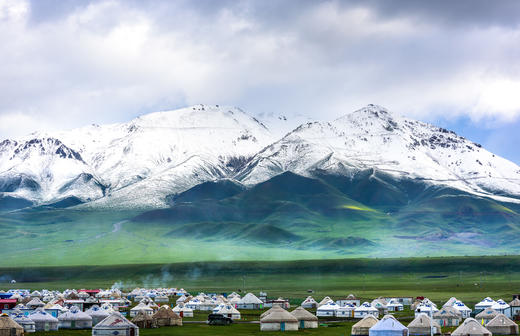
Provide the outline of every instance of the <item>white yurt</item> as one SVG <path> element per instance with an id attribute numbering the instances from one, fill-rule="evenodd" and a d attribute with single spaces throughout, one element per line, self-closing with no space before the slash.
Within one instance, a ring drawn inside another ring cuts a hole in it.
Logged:
<path id="1" fill-rule="evenodd" d="M 461 301 L 457 301 L 453 306 L 461 315 L 462 319 L 470 317 L 472 310 L 468 307 Z"/>
<path id="2" fill-rule="evenodd" d="M 318 328 L 318 318 L 314 315 L 306 310 L 301 306 L 293 310 L 291 313 L 298 321 L 299 325 L 299 329 L 305 329 Z"/>
<path id="3" fill-rule="evenodd" d="M 318 304 L 312 296 L 309 296 L 302 302 L 301 307 L 306 308 L 315 308 L 319 305 Z"/>
<path id="4" fill-rule="evenodd" d="M 72 306 L 69 311 L 62 314 L 58 317 L 59 323 L 59 329 L 88 329 L 92 328 L 92 317 L 86 313 L 82 312 L 76 306 Z"/>
<path id="5" fill-rule="evenodd" d="M 498 300 L 490 307 L 500 314 L 503 314 L 509 317 L 510 317 L 510 307 L 508 303 L 501 299 Z"/>
<path id="6" fill-rule="evenodd" d="M 237 303 L 237 308 L 240 309 L 262 309 L 263 307 L 263 302 L 257 297 L 252 293 L 247 293 L 245 296 L 240 299 Z"/>
<path id="7" fill-rule="evenodd" d="M 109 316 L 92 328 L 92 336 L 105 335 L 111 335 L 139 336 L 139 329 L 136 325 L 129 321 L 123 316 L 119 312 L 114 312 Z"/>
<path id="8" fill-rule="evenodd" d="M 57 318 L 54 317 L 50 314 L 44 311 L 43 309 L 39 308 L 28 316 L 35 324 L 36 331 L 57 331 L 59 322 Z"/>
<path id="9" fill-rule="evenodd" d="M 241 318 L 241 315 L 239 311 L 231 305 L 230 304 L 226 304 L 217 311 L 218 314 L 221 314 L 232 319 L 233 320 L 237 320 Z"/>
<path id="10" fill-rule="evenodd" d="M 349 318 L 353 318 L 354 317 L 354 313 L 356 306 L 352 304 L 348 303 L 342 306 L 339 306 L 335 313 L 337 317 Z"/>
<path id="11" fill-rule="evenodd" d="M 511 317 L 515 317 L 516 315 L 520 315 L 520 299 L 516 298 L 514 300 L 509 303 L 510 307 Z"/>
<path id="12" fill-rule="evenodd" d="M 146 304 L 144 303 L 140 303 L 131 309 L 130 310 L 130 317 L 135 317 L 140 311 L 144 311 L 145 314 L 150 315 L 150 316 L 154 314 L 154 310 Z"/>
<path id="13" fill-rule="evenodd" d="M 492 336 L 492 333 L 489 331 L 476 320 L 472 318 L 467 318 L 452 334 L 452 336 L 469 336 L 467 335 L 476 336 Z"/>
<path id="14" fill-rule="evenodd" d="M 393 298 L 388 301 L 387 306 L 388 311 L 402 311 L 404 308 L 403 304 L 398 301 L 397 299 Z"/>
<path id="15" fill-rule="evenodd" d="M 519 328 L 518 324 L 513 321 L 503 314 L 496 315 L 496 317 L 486 324 L 486 329 L 493 334 L 498 335 L 519 335 Z"/>
<path id="16" fill-rule="evenodd" d="M 297 318 L 293 315 L 280 307 L 276 306 L 271 309 L 269 314 L 265 316 L 260 319 L 260 331 L 291 331 L 298 330 L 299 323 Z"/>
<path id="17" fill-rule="evenodd" d="M 27 333 L 31 333 L 36 331 L 35 322 L 30 319 L 30 318 L 26 316 L 20 311 L 16 312 L 14 312 L 11 316 L 13 319 L 15 321 L 21 326 L 24 328 L 24 332 Z"/>
<path id="18" fill-rule="evenodd" d="M 420 313 L 415 319 L 408 324 L 409 335 L 425 335 L 423 336 L 431 335 L 433 330 L 433 334 L 441 334 L 441 326 L 424 313 Z"/>
<path id="19" fill-rule="evenodd" d="M 316 312 L 316 316 L 327 317 L 331 317 L 336 316 L 336 312 L 339 307 L 339 305 L 334 302 L 327 302 L 329 303 L 319 306 Z"/>
<path id="20" fill-rule="evenodd" d="M 408 336 L 408 328 L 395 319 L 395 317 L 391 315 L 385 315 L 382 319 L 377 322 L 374 326 L 369 329 L 369 336 Z"/>
<path id="21" fill-rule="evenodd" d="M 494 300 L 489 297 L 486 297 L 480 302 L 475 305 L 475 310 L 483 310 L 492 306 L 495 302 Z"/>
<path id="22" fill-rule="evenodd" d="M 179 304 L 173 308 L 173 312 L 174 312 L 180 316 L 181 318 L 188 317 L 193 317 L 193 309 L 190 308 L 181 303 L 182 304 Z"/>
<path id="23" fill-rule="evenodd" d="M 449 307 L 456 305 L 454 304 L 458 301 L 457 298 L 453 297 L 452 297 L 442 306 L 444 307 L 451 306 Z"/>
<path id="24" fill-rule="evenodd" d="M 354 336 L 368 336 L 370 328 L 372 328 L 378 321 L 378 319 L 372 315 L 367 315 L 362 319 L 352 326 L 351 335 Z"/>
<path id="25" fill-rule="evenodd" d="M 433 316 L 435 313 L 435 312 L 439 311 L 435 305 L 429 302 L 426 302 L 424 301 L 420 304 L 419 304 L 415 310 L 415 316 L 416 318 L 419 314 L 424 313 L 429 316 Z"/>
<path id="26" fill-rule="evenodd" d="M 86 311 L 84 312 L 87 314 L 92 318 L 92 326 L 94 326 L 110 315 L 110 311 L 101 308 L 97 305 L 94 305 Z"/>
<path id="27" fill-rule="evenodd" d="M 357 318 L 362 318 L 368 315 L 372 315 L 377 318 L 379 316 L 379 312 L 377 308 L 372 307 L 370 303 L 366 302 L 355 308 L 354 313 L 354 317 Z"/>

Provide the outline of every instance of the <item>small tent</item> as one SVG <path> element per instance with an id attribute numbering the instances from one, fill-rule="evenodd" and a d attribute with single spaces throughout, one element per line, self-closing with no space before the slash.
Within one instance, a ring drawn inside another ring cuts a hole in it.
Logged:
<path id="1" fill-rule="evenodd" d="M 318 328 L 318 319 L 317 317 L 300 306 L 295 309 L 291 312 L 292 315 L 297 318 L 299 324 L 299 328 L 301 329 Z"/>
<path id="2" fill-rule="evenodd" d="M 252 293 L 247 293 L 245 296 L 240 299 L 237 303 L 237 308 L 240 309 L 262 309 L 264 303 L 257 297 Z"/>
<path id="3" fill-rule="evenodd" d="M 369 329 L 375 325 L 378 321 L 378 319 L 372 315 L 367 315 L 362 319 L 352 326 L 351 336 L 368 336 L 369 334 Z"/>
<path id="4" fill-rule="evenodd" d="M 339 307 L 339 305 L 332 301 L 320 306 L 319 306 L 316 312 L 316 316 L 327 317 L 331 317 L 336 316 L 336 312 Z"/>
<path id="5" fill-rule="evenodd" d="M 24 328 L 24 332 L 27 333 L 31 333 L 36 331 L 35 324 L 31 319 L 26 316 L 20 311 L 13 313 L 12 317 L 14 321 Z"/>
<path id="6" fill-rule="evenodd" d="M 58 330 L 58 326 L 59 322 L 58 319 L 46 312 L 41 308 L 39 308 L 31 314 L 30 313 L 29 317 L 35 324 L 35 331 L 54 331 Z"/>
<path id="7" fill-rule="evenodd" d="M 306 308 L 316 308 L 318 304 L 312 296 L 309 296 L 302 302 L 301 307 Z"/>
<path id="8" fill-rule="evenodd" d="M 101 309 L 98 305 L 94 305 L 84 313 L 88 314 L 92 319 L 92 325 L 94 326 L 110 315 L 110 312 L 104 309 Z"/>
<path id="9" fill-rule="evenodd" d="M 164 305 L 152 316 L 155 321 L 155 322 L 158 327 L 167 326 L 182 326 L 182 318 L 177 314 L 168 306 Z"/>
<path id="10" fill-rule="evenodd" d="M 373 327 L 369 329 L 369 336 L 408 336 L 408 328 L 403 325 L 398 321 L 396 320 L 394 316 L 390 315 L 385 315 L 381 320 L 376 323 Z"/>
<path id="11" fill-rule="evenodd" d="M 443 306 L 439 311 L 434 313 L 433 317 L 435 322 L 439 324 L 442 327 L 448 327 L 459 326 L 461 319 L 461 313 L 456 309 L 452 306 Z"/>
<path id="12" fill-rule="evenodd" d="M 59 329 L 88 329 L 92 328 L 92 317 L 86 313 L 82 312 L 76 306 L 72 306 L 69 311 L 62 314 L 58 317 L 59 323 Z"/>
<path id="13" fill-rule="evenodd" d="M 141 329 L 151 328 L 155 328 L 156 326 L 156 322 L 153 318 L 152 315 L 149 314 L 143 310 L 140 310 L 131 321 Z"/>
<path id="14" fill-rule="evenodd" d="M 498 314 L 500 314 L 490 307 L 487 308 L 475 316 L 475 319 L 478 321 L 483 321 L 483 325 L 487 323 L 497 316 Z"/>
<path id="15" fill-rule="evenodd" d="M 452 334 L 452 336 L 492 336 L 492 333 L 489 331 L 476 320 L 472 318 L 467 318 Z"/>
<path id="16" fill-rule="evenodd" d="M 182 303 L 179 304 L 173 308 L 173 312 L 174 312 L 180 316 L 182 318 L 189 317 L 193 317 L 193 309 L 190 308 L 186 306 Z"/>
<path id="17" fill-rule="evenodd" d="M 372 307 L 370 303 L 366 302 L 365 302 L 359 306 L 355 308 L 354 313 L 354 317 L 357 318 L 362 318 L 366 316 L 367 315 L 374 315 L 372 316 L 377 317 L 379 316 L 379 312 L 377 308 Z"/>
<path id="18" fill-rule="evenodd" d="M 134 324 L 129 321 L 118 312 L 113 312 L 113 313 L 93 327 L 92 332 L 92 336 L 113 335 L 118 335 L 139 336 L 139 328 Z"/>
<path id="19" fill-rule="evenodd" d="M 409 335 L 431 335 L 433 329 L 433 334 L 441 334 L 441 328 L 439 324 L 433 320 L 427 315 L 421 312 L 414 320 L 408 324 Z"/>
<path id="20" fill-rule="evenodd" d="M 493 334 L 498 335 L 519 335 L 519 326 L 513 321 L 503 314 L 499 314 L 486 324 L 486 329 Z"/>
<path id="21" fill-rule="evenodd" d="M 276 306 L 272 308 L 270 313 L 260 319 L 260 331 L 291 331 L 298 330 L 299 321 L 296 317 L 279 306 Z"/>
<path id="22" fill-rule="evenodd" d="M 233 320 L 239 320 L 241 317 L 241 315 L 239 311 L 231 305 L 229 304 L 227 304 L 223 306 L 217 311 L 218 314 L 222 314 L 223 316 L 231 318 Z"/>
<path id="23" fill-rule="evenodd" d="M 24 328 L 21 326 L 10 317 L 6 314 L 2 314 L 1 316 L 0 314 L 0 336 L 20 336 L 24 334 Z"/>

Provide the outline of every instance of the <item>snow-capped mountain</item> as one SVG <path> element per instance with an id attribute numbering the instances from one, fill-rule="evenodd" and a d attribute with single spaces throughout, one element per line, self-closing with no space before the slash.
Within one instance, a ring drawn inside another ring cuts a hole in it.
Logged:
<path id="1" fill-rule="evenodd" d="M 318 169 L 345 175 L 370 167 L 395 176 L 425 180 L 429 183 L 446 185 L 476 194 L 517 202 L 520 195 L 520 167 L 487 151 L 480 146 L 449 131 L 424 123 L 404 118 L 374 104 L 330 122 L 311 122 L 303 124 L 279 139 L 260 122 L 237 108 L 199 105 L 174 111 L 151 113 L 125 123 L 101 126 L 94 125 L 75 130 L 50 134 L 34 134 L 17 140 L 6 140 L 0 143 L 0 191 L 3 195 L 28 199 L 38 204 L 52 202 L 71 196 L 77 197 L 92 207 L 166 207 L 166 196 L 184 191 L 202 182 L 223 179 L 233 179 L 246 185 L 255 185 L 285 171 L 289 171 L 308 176 Z"/>
<path id="2" fill-rule="evenodd" d="M 457 135 L 453 132 L 432 125 L 398 116 L 379 106 L 369 105 L 364 108 L 344 116 L 331 122 L 318 122 L 303 124 L 277 142 L 264 149 L 243 169 L 238 177 L 243 183 L 253 185 L 266 180 L 284 171 L 290 171 L 303 175 L 309 175 L 318 168 L 330 173 L 351 174 L 362 169 L 373 168 L 399 178 L 404 177 L 424 180 L 428 182 L 447 185 L 462 190 L 476 194 L 489 196 L 500 200 L 517 201 L 506 196 L 520 197 L 520 167 L 513 163 L 489 152 L 477 144 Z"/>
<path id="3" fill-rule="evenodd" d="M 199 105 L 174 111 L 151 113 L 126 123 L 103 126 L 96 125 L 56 134 L 55 138 L 42 134 L 34 134 L 19 140 L 6 140 L 0 146 L 0 185 L 5 185 L 1 190 L 12 196 L 19 196 L 38 202 L 51 202 L 70 195 L 61 193 L 66 188 L 76 191 L 73 195 L 85 201 L 90 201 L 97 206 L 164 206 L 164 195 L 184 190 L 204 181 L 222 178 L 233 174 L 241 165 L 274 140 L 269 131 L 258 121 L 237 108 Z M 16 186 L 12 181 L 18 177 L 31 182 L 32 188 L 20 183 Z M 85 184 L 83 176 L 91 176 L 92 188 L 81 187 L 78 183 Z"/>

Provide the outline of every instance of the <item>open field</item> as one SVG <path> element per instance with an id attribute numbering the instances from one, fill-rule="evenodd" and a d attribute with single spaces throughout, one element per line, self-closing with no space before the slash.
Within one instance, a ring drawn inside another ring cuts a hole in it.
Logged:
<path id="1" fill-rule="evenodd" d="M 90 288 L 108 288 L 114 285 L 126 289 L 137 287 L 158 287 L 163 286 L 182 287 L 191 292 L 221 293 L 241 290 L 255 292 L 266 291 L 270 297 L 284 296 L 291 299 L 295 304 L 308 295 L 308 290 L 313 290 L 312 295 L 318 298 L 325 296 L 340 297 L 353 293 L 362 298 L 371 299 L 380 296 L 426 296 L 435 301 L 443 302 L 453 295 L 470 304 L 474 303 L 487 296 L 509 300 L 512 294 L 520 292 L 520 256 L 498 256 L 493 257 L 406 258 L 390 259 L 354 259 L 271 262 L 215 262 L 136 265 L 18 268 L 0 268 L 0 276 L 5 282 L 0 284 L 0 289 L 19 288 L 39 289 Z M 19 282 L 15 284 L 8 283 L 10 279 L 15 279 Z"/>

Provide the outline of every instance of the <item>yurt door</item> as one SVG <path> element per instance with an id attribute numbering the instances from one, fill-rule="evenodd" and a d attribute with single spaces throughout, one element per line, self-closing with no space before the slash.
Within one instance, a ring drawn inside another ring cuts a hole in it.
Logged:
<path id="1" fill-rule="evenodd" d="M 300 322 L 300 328 L 303 329 L 304 329 L 304 323 L 305 323 L 302 319 Z"/>
<path id="2" fill-rule="evenodd" d="M 135 329 L 134 328 L 130 328 L 130 336 L 135 336 Z"/>
<path id="3" fill-rule="evenodd" d="M 183 315 L 183 311 L 180 311 L 180 316 L 182 319 Z"/>
<path id="4" fill-rule="evenodd" d="M 281 331 L 285 331 L 285 322 L 280 322 L 280 329 Z"/>
<path id="5" fill-rule="evenodd" d="M 71 328 L 75 328 L 76 327 L 76 323 L 74 322 L 77 322 L 73 320 L 72 322 L 71 320 Z"/>
<path id="6" fill-rule="evenodd" d="M 15 328 L 11 328 L 10 331 L 10 336 L 17 336 L 17 329 Z"/>

